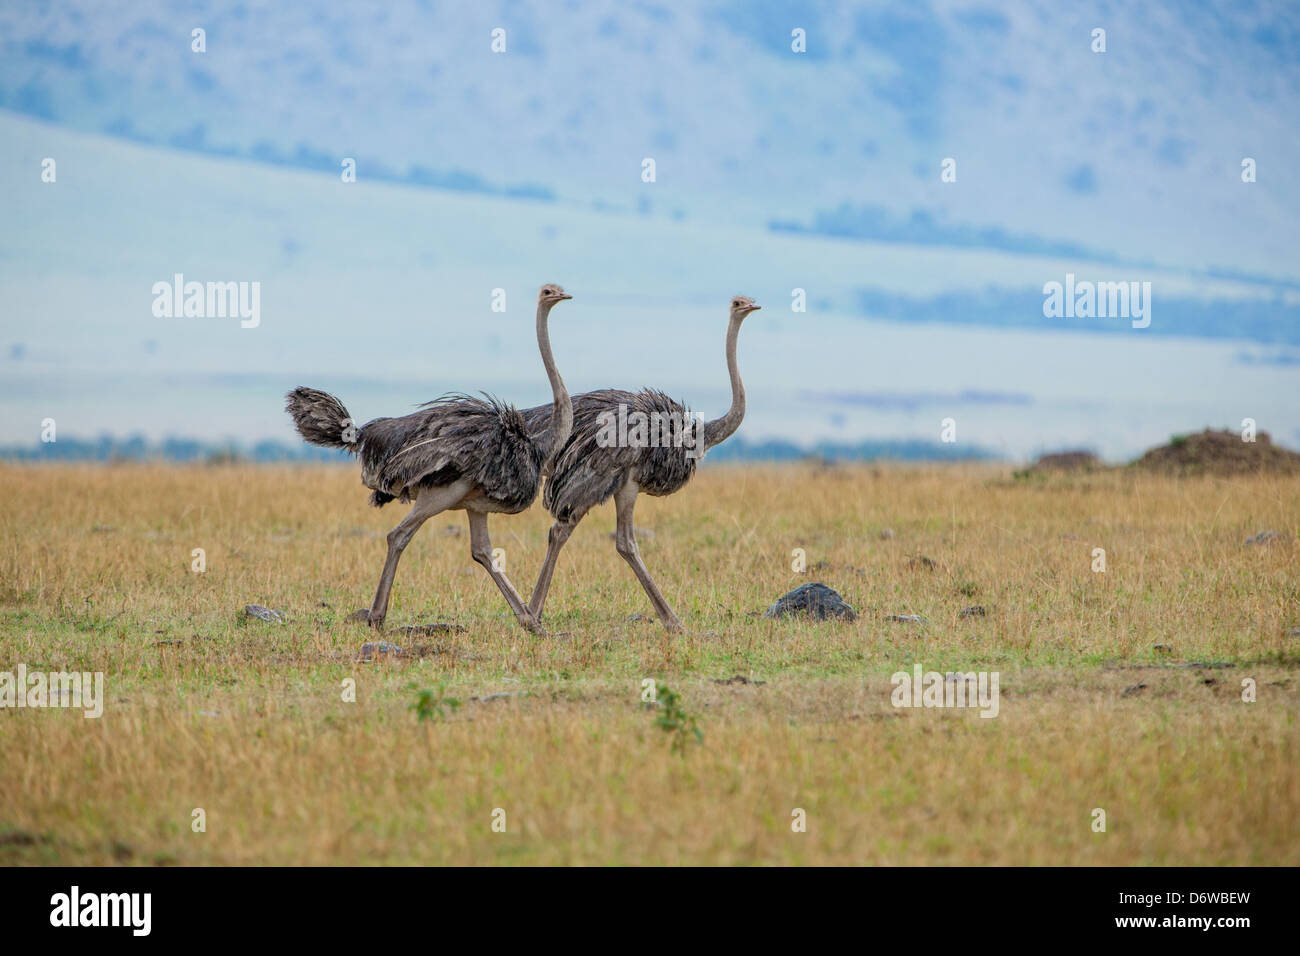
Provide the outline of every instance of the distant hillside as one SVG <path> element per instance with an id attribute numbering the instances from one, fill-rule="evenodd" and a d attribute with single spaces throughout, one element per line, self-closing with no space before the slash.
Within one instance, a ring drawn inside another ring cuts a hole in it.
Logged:
<path id="1" fill-rule="evenodd" d="M 183 438 L 168 438 L 160 442 L 150 442 L 141 436 L 121 438 L 103 435 L 95 439 L 60 439 L 53 443 L 0 447 L 0 460 L 31 462 L 143 461 L 160 460 L 182 463 L 224 463 L 241 461 L 257 463 L 302 462 L 347 462 L 350 457 L 346 452 L 267 440 L 248 445 L 230 442 L 208 442 Z M 855 444 L 820 443 L 808 448 L 786 441 L 747 442 L 742 439 L 733 439 L 707 454 L 708 462 L 763 461 L 774 462 L 818 458 L 829 461 L 865 461 L 884 460 L 919 461 L 992 460 L 995 456 L 984 450 L 923 441 L 866 441 Z"/>

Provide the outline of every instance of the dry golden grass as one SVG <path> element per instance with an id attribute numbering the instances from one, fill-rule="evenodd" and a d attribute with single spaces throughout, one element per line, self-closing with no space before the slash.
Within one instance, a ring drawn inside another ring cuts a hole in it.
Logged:
<path id="1" fill-rule="evenodd" d="M 486 574 L 470 562 L 463 515 L 435 517 L 405 552 L 388 625 L 454 620 L 468 631 L 428 637 L 388 636 L 419 656 L 368 665 L 353 660 L 368 632 L 342 621 L 371 598 L 388 529 L 405 509 L 368 509 L 354 471 L 322 467 L 0 466 L 0 669 L 104 671 L 107 703 L 99 721 L 65 710 L 0 710 L 0 863 L 1060 863 L 1105 864 L 1300 863 L 1300 773 L 1295 756 L 1300 613 L 1300 478 L 1175 479 L 1123 472 L 1013 480 L 1009 471 L 976 467 L 707 467 L 682 494 L 638 504 L 644 558 L 691 633 L 669 638 L 651 617 L 648 601 L 613 548 L 608 507 L 582 524 L 560 562 L 542 639 L 519 632 Z M 892 708 L 889 675 L 918 661 L 928 670 L 996 670 L 1002 675 L 1000 714 Z M 835 586 L 861 613 L 855 623 L 772 621 L 756 616 L 782 592 L 809 579 Z M 526 591 L 544 553 L 547 517 L 539 510 L 493 522 L 511 577 Z M 644 677 L 677 690 L 704 735 L 678 756 L 639 697 Z M 420 722 L 411 708 L 424 687 L 462 702 L 442 719 Z M 242 619 L 247 602 L 284 610 L 283 626 Z M 1267 528 L 1281 533 L 1272 545 L 1246 547 L 1244 538 Z M 807 550 L 808 573 L 791 572 L 791 549 Z M 207 833 L 190 831 L 192 809 L 207 811 Z M 191 572 L 192 548 L 206 549 L 207 572 Z M 807 833 L 791 832 L 792 809 L 807 811 Z M 1092 832 L 1092 809 L 1107 810 L 1107 833 Z M 1257 681 L 1258 702 L 1242 702 L 1242 679 Z M 1106 574 L 1093 573 L 1093 548 L 1106 549 Z M 926 625 L 887 621 L 890 614 L 923 614 Z M 506 833 L 491 830 L 493 809 L 505 810 Z M 715 685 L 737 673 L 764 685 Z M 341 699 L 346 678 L 356 680 L 356 703 Z M 958 617 L 978 603 L 986 617 Z"/>

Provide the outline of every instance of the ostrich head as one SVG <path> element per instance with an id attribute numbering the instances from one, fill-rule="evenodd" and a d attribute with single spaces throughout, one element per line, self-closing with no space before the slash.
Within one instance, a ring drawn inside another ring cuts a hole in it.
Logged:
<path id="1" fill-rule="evenodd" d="M 539 304 L 553 304 L 560 301 L 571 299 L 571 295 L 566 293 L 560 285 L 548 283 L 542 286 L 539 292 L 538 298 Z"/>
<path id="2" fill-rule="evenodd" d="M 738 295 L 732 298 L 730 306 L 732 318 L 738 321 L 743 319 L 749 314 L 762 308 L 752 298 Z"/>

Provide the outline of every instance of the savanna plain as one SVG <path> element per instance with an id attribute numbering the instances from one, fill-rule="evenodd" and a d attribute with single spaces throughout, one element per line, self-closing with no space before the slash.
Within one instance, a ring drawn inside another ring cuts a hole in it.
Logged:
<path id="1" fill-rule="evenodd" d="M 1028 475 L 1003 466 L 737 465 L 706 463 L 693 483 L 673 498 L 638 502 L 641 553 L 688 632 L 667 635 L 612 541 L 612 505 L 588 515 L 561 556 L 541 636 L 521 631 L 486 573 L 471 561 L 463 513 L 433 518 L 405 551 L 383 636 L 346 620 L 373 596 L 388 532 L 406 509 L 369 507 L 354 468 L 317 465 L 0 465 L 0 670 L 103 672 L 103 717 L 66 708 L 0 709 L 0 864 L 258 865 L 263 864 L 1300 864 L 1300 764 L 1296 756 L 1300 646 L 1300 477 L 1174 477 L 1124 470 Z M 895 708 L 891 675 L 919 664 L 932 672 L 998 672 L 1000 699 L 996 718 L 965 708 Z M 507 574 L 527 595 L 545 551 L 549 521 L 540 507 L 492 522 Z M 762 617 L 780 594 L 813 580 L 837 589 L 859 614 L 854 621 Z M 282 622 L 249 617 L 249 603 L 281 611 Z M 402 653 L 360 648 L 382 637 Z"/>

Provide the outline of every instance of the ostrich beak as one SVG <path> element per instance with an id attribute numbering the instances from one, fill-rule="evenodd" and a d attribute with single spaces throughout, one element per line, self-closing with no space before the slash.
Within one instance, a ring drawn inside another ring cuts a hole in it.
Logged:
<path id="1" fill-rule="evenodd" d="M 568 300 L 572 299 L 574 297 L 570 294 L 566 293 L 562 293 L 556 296 L 557 301 Z"/>

